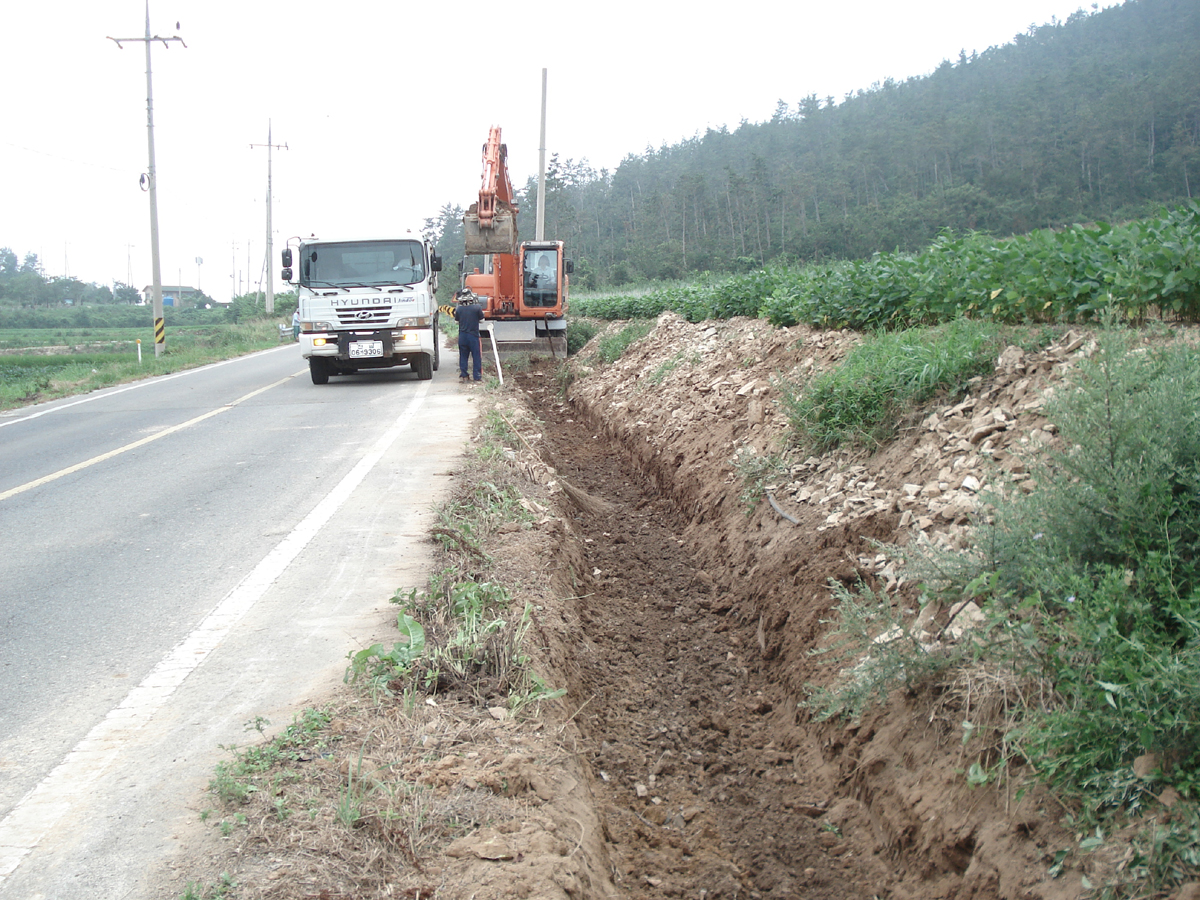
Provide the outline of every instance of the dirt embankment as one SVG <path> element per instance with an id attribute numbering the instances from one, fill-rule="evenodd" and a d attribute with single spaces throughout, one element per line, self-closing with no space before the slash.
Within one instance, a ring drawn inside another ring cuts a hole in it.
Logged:
<path id="1" fill-rule="evenodd" d="M 584 572 L 577 573 L 578 642 L 563 657 L 601 808 L 617 883 L 633 897 L 1068 897 L 1080 894 L 1078 873 L 1047 876 L 1053 853 L 1072 842 L 1056 825 L 1063 811 L 1036 789 L 1017 801 L 1012 784 L 968 786 L 961 723 L 983 699 L 967 685 L 945 685 L 933 696 L 903 697 L 854 725 L 814 723 L 802 703 L 807 683 L 830 684 L 838 672 L 829 658 L 810 654 L 826 633 L 833 606 L 828 582 L 865 580 L 905 600 L 904 570 L 873 542 L 923 541 L 958 548 L 978 493 L 1003 472 L 1024 480 L 1022 452 L 1055 439 L 1040 412 L 1044 393 L 1089 345 L 1074 333 L 1037 356 L 1009 347 L 969 398 L 933 408 L 904 428 L 899 441 L 874 455 L 839 453 L 798 462 L 767 485 L 772 497 L 744 497 L 738 465 L 781 448 L 786 425 L 777 385 L 834 367 L 859 339 L 855 334 L 773 329 L 753 319 L 695 326 L 669 314 L 614 365 L 580 370 L 565 399 L 549 377 L 523 378 L 533 412 L 545 422 L 545 452 L 566 479 L 615 504 L 608 515 L 576 513 L 571 524 L 582 546 Z"/>

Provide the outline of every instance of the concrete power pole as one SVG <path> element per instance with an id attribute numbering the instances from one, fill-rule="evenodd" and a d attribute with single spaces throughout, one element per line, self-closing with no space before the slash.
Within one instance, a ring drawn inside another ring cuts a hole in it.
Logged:
<path id="1" fill-rule="evenodd" d="M 540 241 L 544 240 L 545 190 L 546 122 L 547 86 L 547 68 L 542 68 L 542 84 L 541 107 L 539 153 L 539 176 L 538 197 L 536 211 L 535 240 Z"/>
<path id="2" fill-rule="evenodd" d="M 268 140 L 266 145 L 250 144 L 251 148 L 266 146 L 268 150 L 268 180 L 266 226 L 266 277 L 265 310 L 269 315 L 274 312 L 273 272 L 272 197 L 272 152 L 273 148 L 288 149 L 287 145 L 273 145 L 272 140 L 271 123 L 269 119 Z"/>
<path id="3" fill-rule="evenodd" d="M 177 41 L 187 47 L 180 36 L 167 37 L 151 36 L 148 4 L 146 0 L 145 35 L 140 38 L 108 38 L 116 43 L 119 49 L 123 49 L 122 42 L 141 42 L 145 43 L 146 59 L 148 142 L 148 171 L 144 178 L 148 188 L 150 203 L 152 270 L 153 274 L 152 297 L 156 358 L 161 357 L 165 346 L 165 324 L 163 314 L 162 285 L 159 247 L 156 172 L 153 121 L 151 47 L 154 41 L 162 42 L 169 50 L 169 43 Z"/>

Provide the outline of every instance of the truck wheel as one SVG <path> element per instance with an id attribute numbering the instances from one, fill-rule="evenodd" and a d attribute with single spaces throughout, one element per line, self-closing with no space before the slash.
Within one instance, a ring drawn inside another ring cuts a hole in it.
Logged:
<path id="1" fill-rule="evenodd" d="M 433 376 L 433 369 L 432 358 L 427 354 L 419 354 L 415 359 L 413 365 L 413 369 L 417 374 L 419 380 L 430 380 Z"/>
<path id="2" fill-rule="evenodd" d="M 310 357 L 309 361 L 311 381 L 315 385 L 323 385 L 328 383 L 330 375 L 329 368 L 323 358 L 315 357 Z"/>

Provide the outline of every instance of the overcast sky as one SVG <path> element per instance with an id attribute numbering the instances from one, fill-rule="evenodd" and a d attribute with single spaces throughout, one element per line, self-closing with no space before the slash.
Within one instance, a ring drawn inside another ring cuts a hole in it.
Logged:
<path id="1" fill-rule="evenodd" d="M 927 75 L 943 60 L 1008 42 L 1018 33 L 1092 4 L 1067 0 L 866 0 L 689 4 L 642 0 L 556 3 L 364 0 L 267 2 L 256 0 L 150 0 L 151 34 L 182 37 L 188 46 L 154 44 L 152 64 L 163 283 L 196 285 L 222 301 L 261 277 L 266 241 L 267 148 L 268 121 L 279 149 L 272 151 L 275 255 L 269 270 L 278 275 L 278 250 L 290 236 L 314 234 L 326 239 L 415 233 L 445 203 L 470 204 L 479 191 L 480 149 L 492 124 L 501 125 L 516 186 L 537 173 L 541 69 L 549 69 L 547 152 L 612 170 L 626 157 L 726 125 L 768 120 L 781 98 L 794 106 L 806 94 L 838 97 L 887 79 Z M 131 281 L 138 289 L 151 282 L 149 200 L 137 182 L 148 165 L 144 43 L 117 45 L 106 37 L 143 37 L 145 0 L 12 0 L 0 20 L 0 80 L 6 101 L 0 115 L 0 247 L 39 254 L 47 276 L 68 274 L 86 282 Z"/>

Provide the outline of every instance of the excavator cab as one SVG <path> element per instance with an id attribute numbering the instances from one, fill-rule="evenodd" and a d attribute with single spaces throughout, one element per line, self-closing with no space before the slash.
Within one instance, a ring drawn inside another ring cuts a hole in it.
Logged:
<path id="1" fill-rule="evenodd" d="M 561 300 L 560 287 L 562 280 L 560 269 L 560 254 L 557 247 L 536 248 L 526 245 L 521 248 L 523 280 L 523 307 L 533 310 L 553 310 L 561 312 Z"/>

